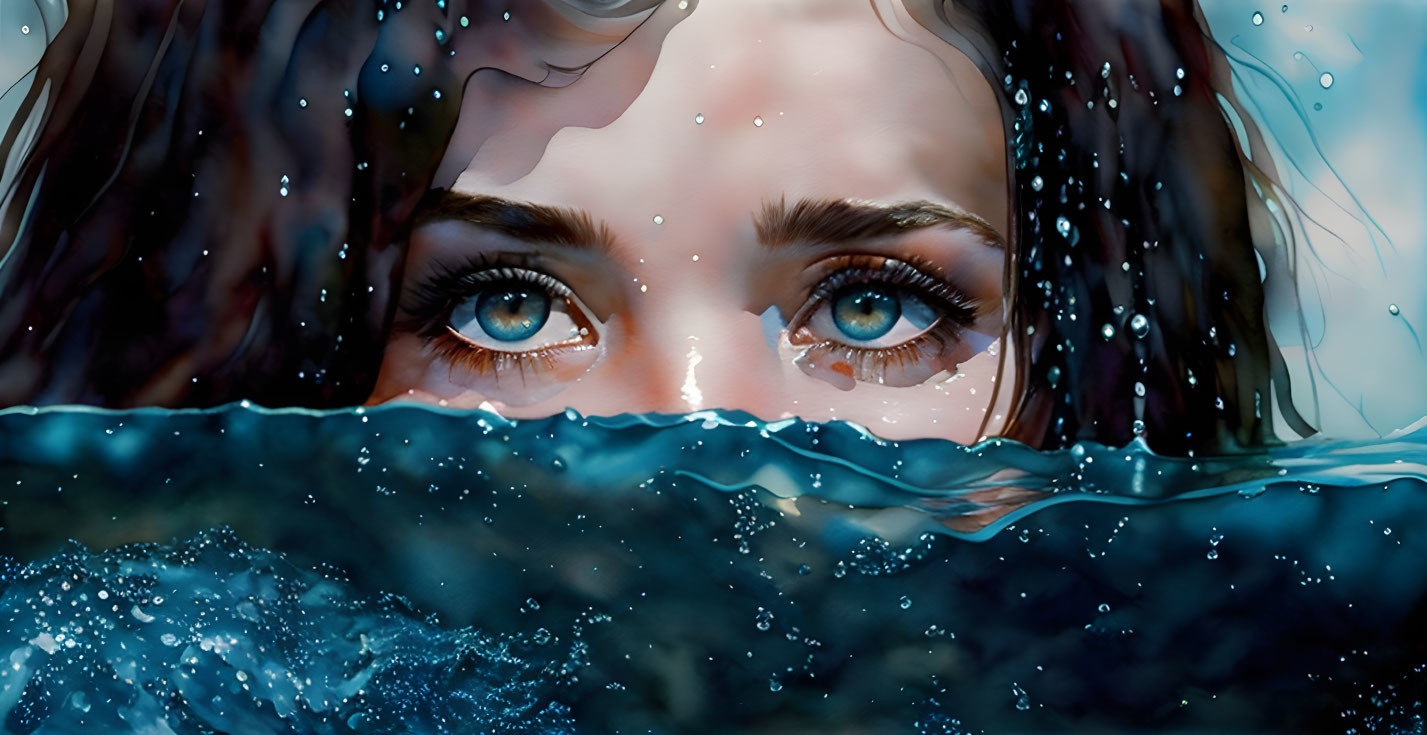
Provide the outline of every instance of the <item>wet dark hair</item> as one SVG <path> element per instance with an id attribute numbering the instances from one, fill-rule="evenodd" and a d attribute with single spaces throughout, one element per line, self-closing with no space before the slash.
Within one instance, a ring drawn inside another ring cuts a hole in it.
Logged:
<path id="1" fill-rule="evenodd" d="M 1253 164 L 1266 158 L 1248 115 L 1237 109 L 1225 56 L 1212 39 L 1195 0 L 909 0 L 908 9 L 919 22 L 967 54 L 1002 93 L 1011 171 L 1012 251 L 1008 256 L 1008 334 L 1018 358 L 1007 404 L 1005 436 L 1045 449 L 1091 440 L 1119 447 L 1141 436 L 1156 452 L 1173 455 L 1234 453 L 1276 443 L 1273 402 L 1291 429 L 1304 436 L 1314 432 L 1291 403 L 1287 368 L 1267 324 L 1265 293 L 1292 286 L 1291 274 L 1277 255 L 1267 202 L 1282 196 L 1269 169 Z M 1245 126 L 1245 139 L 1235 138 L 1230 112 Z"/>
<path id="2" fill-rule="evenodd" d="M 459 16 L 478 26 L 501 15 L 492 2 L 393 3 L 139 0 L 117 4 L 80 0 L 41 61 L 35 81 L 0 143 L 6 183 L 0 249 L 0 403 L 204 406 L 245 399 L 268 405 L 323 407 L 362 404 L 373 385 L 392 316 L 411 215 L 430 188 L 461 108 L 460 90 L 471 69 L 447 50 Z M 1265 321 L 1265 291 L 1249 221 L 1264 204 L 1248 182 L 1269 177 L 1249 164 L 1218 101 L 1231 98 L 1224 62 L 1192 0 L 1097 2 L 1077 0 L 908 0 L 914 18 L 969 54 L 1003 94 L 1012 169 L 1013 230 L 1008 273 L 1009 336 L 1019 356 L 1013 383 L 993 412 L 1009 416 L 1007 436 L 1047 450 L 1087 439 L 1119 445 L 1139 436 L 1165 454 L 1235 452 L 1274 442 L 1273 403 L 1300 434 L 1311 432 L 1290 403 L 1286 370 Z"/>

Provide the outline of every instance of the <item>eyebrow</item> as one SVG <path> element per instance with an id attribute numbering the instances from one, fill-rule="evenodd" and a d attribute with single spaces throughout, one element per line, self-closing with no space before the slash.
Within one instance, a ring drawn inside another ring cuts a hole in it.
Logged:
<path id="1" fill-rule="evenodd" d="M 793 245 L 833 243 L 877 238 L 935 226 L 944 226 L 969 231 L 990 247 L 1005 249 L 1005 241 L 1001 234 L 984 219 L 961 208 L 923 200 L 910 202 L 884 203 L 850 199 L 802 199 L 790 207 L 781 197 L 777 202 L 765 202 L 761 211 L 754 216 L 754 225 L 760 242 L 767 247 L 775 248 Z"/>
<path id="2" fill-rule="evenodd" d="M 608 254 L 616 248 L 614 236 L 605 222 L 597 222 L 584 210 L 513 201 L 497 197 L 450 191 L 446 193 L 434 204 L 420 211 L 413 224 L 413 229 L 432 222 L 456 220 L 498 232 L 522 241 L 547 243 L 575 248 L 585 248 Z"/>

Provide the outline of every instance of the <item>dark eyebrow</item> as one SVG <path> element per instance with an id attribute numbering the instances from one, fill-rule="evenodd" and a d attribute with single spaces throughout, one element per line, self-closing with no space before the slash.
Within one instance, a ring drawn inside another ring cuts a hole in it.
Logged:
<path id="1" fill-rule="evenodd" d="M 1005 239 L 983 218 L 962 209 L 924 200 L 886 204 L 859 200 L 803 199 L 790 207 L 781 199 L 776 202 L 765 202 L 761 211 L 754 216 L 754 223 L 760 243 L 773 248 L 789 245 L 831 243 L 860 240 L 900 234 L 925 227 L 944 226 L 966 230 L 979 237 L 987 246 L 1005 249 Z"/>
<path id="2" fill-rule="evenodd" d="M 605 223 L 595 221 L 588 212 L 579 209 L 518 202 L 502 198 L 451 191 L 446 193 L 435 203 L 427 207 L 416 215 L 413 228 L 437 221 L 457 220 L 498 232 L 523 241 L 547 243 L 575 248 L 590 248 L 609 255 L 615 248 L 614 237 Z"/>

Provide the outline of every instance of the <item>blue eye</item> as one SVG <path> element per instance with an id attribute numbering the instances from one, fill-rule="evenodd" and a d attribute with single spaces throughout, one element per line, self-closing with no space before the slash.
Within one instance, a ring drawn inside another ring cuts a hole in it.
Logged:
<path id="1" fill-rule="evenodd" d="M 480 294 L 475 303 L 475 314 L 478 325 L 491 338 L 504 342 L 518 342 L 536 336 L 547 322 L 551 311 L 551 299 L 544 289 L 519 286 L 508 286 L 487 291 Z"/>
<path id="2" fill-rule="evenodd" d="M 878 284 L 865 283 L 845 288 L 833 297 L 831 306 L 834 325 L 848 338 L 858 341 L 872 341 L 889 333 L 903 314 L 900 300 L 894 290 Z"/>

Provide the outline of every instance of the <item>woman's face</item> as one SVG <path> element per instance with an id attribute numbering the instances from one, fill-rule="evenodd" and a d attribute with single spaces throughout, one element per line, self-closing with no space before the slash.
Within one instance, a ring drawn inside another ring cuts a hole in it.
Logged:
<path id="1" fill-rule="evenodd" d="M 463 408 L 485 405 L 511 417 L 546 416 L 569 407 L 587 415 L 739 408 L 766 419 L 847 420 L 888 438 L 939 437 L 967 443 L 978 438 L 1000 368 L 1007 203 L 1006 147 L 994 90 L 967 58 L 947 46 L 933 53 L 888 31 L 922 35 L 893 9 L 852 0 L 721 0 L 705 3 L 668 33 L 648 84 L 623 114 L 605 127 L 562 129 L 529 173 L 510 181 L 499 134 L 488 140 L 442 202 L 424 214 L 412 236 L 400 307 L 371 403 L 406 400 Z M 574 86 L 595 85 L 600 64 L 616 64 L 617 49 Z"/>

